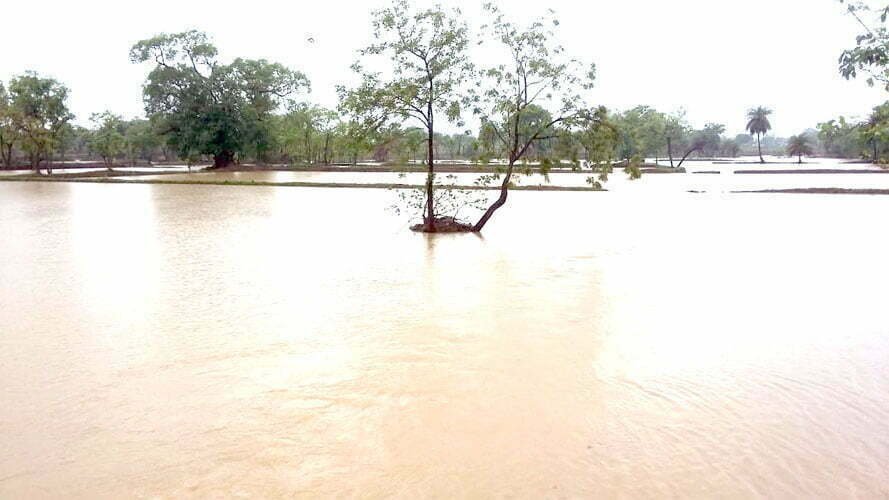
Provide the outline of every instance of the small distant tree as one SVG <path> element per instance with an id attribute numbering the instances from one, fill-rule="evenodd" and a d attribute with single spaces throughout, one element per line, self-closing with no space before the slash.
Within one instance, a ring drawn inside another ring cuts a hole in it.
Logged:
<path id="1" fill-rule="evenodd" d="M 862 139 L 868 143 L 872 150 L 872 162 L 877 164 L 880 160 L 880 145 L 885 143 L 889 137 L 889 102 L 888 102 L 874 108 L 866 121 L 860 125 L 861 135 Z"/>
<path id="2" fill-rule="evenodd" d="M 682 142 L 687 138 L 689 127 L 685 120 L 685 114 L 683 110 L 677 113 L 665 116 L 664 134 L 664 138 L 666 142 L 668 155 L 670 162 L 670 166 L 674 168 L 674 163 L 673 148 L 674 144 Z"/>
<path id="3" fill-rule="evenodd" d="M 110 110 L 102 113 L 92 114 L 90 120 L 94 127 L 90 134 L 89 142 L 90 148 L 95 154 L 99 155 L 106 167 L 110 172 L 113 168 L 114 160 L 125 151 L 126 144 L 126 140 L 121 131 L 123 128 L 123 121 L 121 117 L 110 112 Z"/>
<path id="4" fill-rule="evenodd" d="M 130 160 L 134 165 L 137 159 L 145 159 L 149 165 L 153 162 L 155 153 L 161 146 L 163 142 L 162 139 L 158 134 L 154 126 L 149 120 L 139 119 L 128 122 L 124 135 L 125 141 L 125 149 Z"/>
<path id="5" fill-rule="evenodd" d="M 808 136 L 804 134 L 802 134 L 789 137 L 787 145 L 787 151 L 790 156 L 798 156 L 798 163 L 801 164 L 803 155 L 809 156 L 813 154 L 814 151 Z"/>
<path id="6" fill-rule="evenodd" d="M 471 69 L 467 54 L 468 38 L 467 26 L 461 19 L 459 9 L 446 10 L 438 5 L 428 9 L 413 10 L 406 0 L 395 0 L 390 7 L 375 11 L 372 16 L 375 42 L 360 52 L 362 56 L 386 55 L 392 66 L 392 77 L 385 79 L 378 73 L 366 70 L 357 62 L 352 68 L 361 77 L 361 84 L 352 89 L 338 88 L 342 111 L 352 116 L 367 133 L 397 120 L 417 120 L 427 132 L 427 172 L 423 229 L 428 232 L 434 232 L 436 215 L 434 190 L 435 172 L 435 158 L 434 141 L 437 118 L 442 111 L 447 121 L 458 121 L 460 116 L 460 98 L 458 91 Z"/>
<path id="7" fill-rule="evenodd" d="M 33 72 L 26 72 L 25 74 L 11 79 L 9 86 L 9 106 L 13 124 L 19 136 L 21 147 L 29 157 L 31 167 L 39 173 L 41 163 L 49 159 L 57 144 L 67 124 L 73 117 L 67 106 L 69 89 L 52 78 L 44 78 Z M 52 166 L 47 164 L 47 173 L 52 174 Z"/>
<path id="8" fill-rule="evenodd" d="M 765 163 L 762 153 L 761 139 L 762 135 L 766 134 L 772 127 L 768 117 L 772 114 L 772 110 L 761 106 L 749 110 L 747 114 L 748 122 L 745 129 L 752 135 L 756 135 L 758 151 L 761 163 Z"/>
<path id="9" fill-rule="evenodd" d="M 720 149 L 722 154 L 728 157 L 734 158 L 738 156 L 740 152 L 741 147 L 735 139 L 723 139 Z"/>
<path id="10" fill-rule="evenodd" d="M 516 164 L 522 160 L 537 143 L 566 134 L 590 115 L 583 95 L 594 86 L 595 66 L 584 69 L 578 61 L 564 58 L 563 48 L 553 42 L 553 29 L 560 24 L 552 12 L 523 28 L 506 20 L 499 8 L 489 3 L 484 7 L 492 18 L 490 25 L 481 29 L 503 45 L 509 62 L 482 71 L 481 91 L 474 99 L 474 112 L 480 117 L 483 127 L 490 131 L 497 149 L 504 154 L 507 162 L 500 186 L 499 195 L 472 227 L 472 231 L 480 232 L 497 210 L 506 203 Z M 547 160 L 540 165 L 545 174 L 552 162 Z"/>

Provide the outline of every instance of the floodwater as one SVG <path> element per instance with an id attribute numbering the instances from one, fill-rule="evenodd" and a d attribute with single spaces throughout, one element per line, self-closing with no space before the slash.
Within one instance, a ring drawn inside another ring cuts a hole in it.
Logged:
<path id="1" fill-rule="evenodd" d="M 810 160 L 801 165 L 774 158 L 766 165 L 751 163 L 749 158 L 732 161 L 696 161 L 684 163 L 687 174 L 669 173 L 647 174 L 638 180 L 629 180 L 622 169 L 616 169 L 604 185 L 607 190 L 652 195 L 668 192 L 682 193 L 690 191 L 709 193 L 726 193 L 772 189 L 818 188 L 873 189 L 889 189 L 889 171 L 872 165 L 829 159 Z M 340 171 L 316 172 L 272 171 L 174 173 L 154 176 L 122 177 L 118 179 L 141 182 L 156 180 L 190 180 L 210 182 L 242 182 L 285 183 L 289 182 L 359 184 L 400 184 L 423 185 L 427 174 L 420 172 L 403 173 L 393 172 L 351 172 L 344 168 Z M 554 172 L 545 177 L 540 174 L 522 175 L 516 176 L 516 184 L 522 186 L 555 186 L 578 187 L 589 186 L 590 173 Z M 479 173 L 439 173 L 436 182 L 447 185 L 474 185 L 481 178 Z M 773 173 L 739 174 L 735 171 L 807 170 L 817 169 L 869 171 L 865 173 Z"/>
<path id="2" fill-rule="evenodd" d="M 412 234 L 403 219 L 383 210 L 394 194 L 383 190 L 171 185 L 0 183 L 0 497 L 405 497 L 886 497 L 889 493 L 889 327 L 886 306 L 889 198 L 877 196 L 663 194 L 637 197 L 615 192 L 516 192 L 482 236 Z"/>

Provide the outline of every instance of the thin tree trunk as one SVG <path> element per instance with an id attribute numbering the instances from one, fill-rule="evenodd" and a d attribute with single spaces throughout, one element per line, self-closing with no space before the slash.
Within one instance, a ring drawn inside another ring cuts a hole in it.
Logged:
<path id="1" fill-rule="evenodd" d="M 802 164 L 801 152 L 798 156 L 798 164 Z"/>
<path id="2" fill-rule="evenodd" d="M 513 171 L 514 161 L 510 160 L 504 179 L 502 183 L 499 197 L 486 211 L 472 229 L 473 232 L 480 232 L 484 227 L 496 211 L 506 203 L 508 195 L 508 187 Z"/>
<path id="3" fill-rule="evenodd" d="M 672 141 L 671 137 L 667 137 L 668 155 L 669 155 L 670 163 L 671 168 L 675 167 L 674 166 L 672 151 Z"/>
<path id="4" fill-rule="evenodd" d="M 762 164 L 766 163 L 762 155 L 761 143 L 760 139 L 761 135 L 758 131 L 757 134 L 757 140 L 759 156 Z"/>
<path id="5" fill-rule="evenodd" d="M 327 132 L 326 137 L 325 135 L 324 156 L 323 161 L 325 165 L 329 165 L 330 163 L 329 153 L 330 153 L 329 149 L 330 139 L 330 132 Z"/>
<path id="6" fill-rule="evenodd" d="M 873 141 L 873 163 L 875 164 L 879 163 L 878 153 L 877 142 L 875 138 Z"/>
<path id="7" fill-rule="evenodd" d="M 681 168 L 685 160 L 695 151 L 699 149 L 700 148 L 691 148 L 693 149 L 688 150 L 679 163 L 676 168 Z"/>
<path id="8" fill-rule="evenodd" d="M 434 166 L 433 128 L 430 120 L 430 125 L 428 129 L 427 154 L 427 169 L 428 169 L 426 185 L 426 207 L 425 224 L 427 232 L 435 232 L 434 219 Z M 427 109 L 431 115 L 431 103 Z"/>

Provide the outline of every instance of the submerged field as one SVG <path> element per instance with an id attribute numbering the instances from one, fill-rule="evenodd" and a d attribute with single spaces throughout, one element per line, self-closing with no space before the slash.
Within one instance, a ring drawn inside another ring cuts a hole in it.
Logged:
<path id="1" fill-rule="evenodd" d="M 482 235 L 430 236 L 411 233 L 404 219 L 384 210 L 395 195 L 385 190 L 27 182 L 0 182 L 0 305 L 0 401 L 0 497 L 191 496 L 620 496 L 887 496 L 889 480 L 889 342 L 884 303 L 889 239 L 883 230 L 889 197 L 755 194 L 687 193 L 690 184 L 733 175 L 650 176 L 603 193 L 516 192 Z M 889 180 L 889 176 L 860 174 L 856 178 Z"/>

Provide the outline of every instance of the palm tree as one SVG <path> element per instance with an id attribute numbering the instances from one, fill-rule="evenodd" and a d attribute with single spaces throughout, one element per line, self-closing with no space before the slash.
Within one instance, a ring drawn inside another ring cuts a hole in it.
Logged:
<path id="1" fill-rule="evenodd" d="M 749 110 L 747 114 L 748 121 L 746 129 L 751 135 L 756 135 L 759 154 L 761 163 L 766 163 L 762 155 L 761 140 L 761 136 L 767 133 L 772 128 L 768 118 L 768 116 L 772 114 L 772 110 L 761 106 L 750 110 Z"/>
<path id="2" fill-rule="evenodd" d="M 802 134 L 789 137 L 787 145 L 787 151 L 790 156 L 798 156 L 798 163 L 802 164 L 802 156 L 805 155 L 809 156 L 813 154 L 813 149 L 809 142 L 809 138 L 806 134 Z"/>

